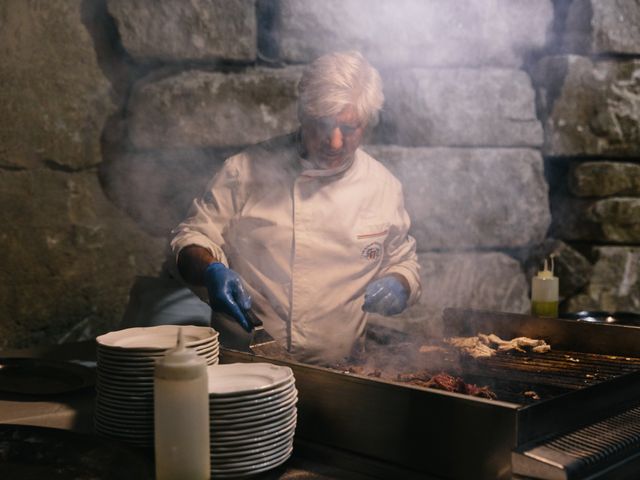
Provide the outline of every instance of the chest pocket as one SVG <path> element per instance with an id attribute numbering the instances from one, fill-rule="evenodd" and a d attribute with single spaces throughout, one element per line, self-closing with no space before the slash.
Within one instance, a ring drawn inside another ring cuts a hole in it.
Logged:
<path id="1" fill-rule="evenodd" d="M 383 241 L 387 236 L 389 232 L 390 222 L 384 222 L 373 223 L 365 222 L 358 222 L 354 231 L 355 240 L 358 242 L 375 241 Z"/>
<path id="2" fill-rule="evenodd" d="M 356 223 L 355 227 L 353 230 L 353 236 L 352 240 L 358 249 L 360 258 L 364 261 L 372 265 L 379 263 L 383 256 L 385 242 L 389 232 L 390 222 L 384 222 L 374 218 L 366 218 Z"/>

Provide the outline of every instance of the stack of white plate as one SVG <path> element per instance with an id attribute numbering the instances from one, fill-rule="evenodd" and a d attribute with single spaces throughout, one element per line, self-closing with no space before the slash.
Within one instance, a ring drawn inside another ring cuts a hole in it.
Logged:
<path id="1" fill-rule="evenodd" d="M 176 345 L 178 329 L 182 329 L 185 345 L 201 356 L 205 357 L 208 365 L 217 365 L 219 352 L 218 333 L 209 327 L 164 325 L 162 326 L 133 328 L 111 332 L 98 337 L 97 360 L 96 400 L 94 418 L 96 432 L 139 446 L 150 446 L 154 445 L 153 396 L 153 382 L 155 361 Z"/>
<path id="2" fill-rule="evenodd" d="M 236 364 L 208 366 L 209 395 L 210 401 L 211 470 L 212 478 L 223 478 L 240 477 L 267 471 L 285 462 L 291 456 L 297 417 L 297 392 L 292 370 L 288 367 L 262 363 Z"/>

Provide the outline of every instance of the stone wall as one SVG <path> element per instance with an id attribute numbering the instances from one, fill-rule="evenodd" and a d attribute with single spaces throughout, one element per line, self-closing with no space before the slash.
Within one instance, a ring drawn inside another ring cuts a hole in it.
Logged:
<path id="1" fill-rule="evenodd" d="M 388 166 L 402 182 L 423 269 L 424 295 L 397 323 L 433 320 L 446 305 L 527 313 L 531 275 L 545 254 L 556 253 L 565 309 L 600 308 L 640 311 L 639 251 L 640 167 L 637 162 L 640 113 L 640 58 L 639 7 L 635 1 L 531 0 L 324 0 L 64 0 L 6 0 L 0 8 L 2 63 L 0 67 L 0 193 L 8 226 L 0 237 L 6 257 L 0 278 L 0 346 L 47 343 L 95 335 L 118 324 L 136 275 L 155 275 L 160 272 L 167 235 L 227 156 L 247 145 L 296 129 L 296 84 L 304 64 L 328 50 L 360 49 L 380 71 L 385 85 L 386 105 L 364 148 Z"/>
<path id="2" fill-rule="evenodd" d="M 640 191 L 638 187 L 640 162 L 640 5 L 634 0 L 574 0 L 558 2 L 556 16 L 559 22 L 553 47 L 532 66 L 531 72 L 538 94 L 538 111 L 545 130 L 543 153 L 546 157 L 550 186 L 550 202 L 553 220 L 549 235 L 559 241 L 548 243 L 546 253 L 557 251 L 562 264 L 570 263 L 581 280 L 571 289 L 564 291 L 564 309 L 568 311 L 589 310 L 640 312 L 640 258 L 638 252 L 640 241 Z"/>
<path id="3" fill-rule="evenodd" d="M 91 34 L 92 23 L 105 18 L 98 9 L 87 8 L 88 1 L 76 0 L 44 2 L 38 0 L 5 0 L 0 6 L 0 169 L 0 217 L 4 226 L 0 235 L 0 347 L 23 346 L 82 338 L 112 328 L 115 319 L 122 315 L 131 283 L 137 274 L 153 274 L 159 270 L 165 245 L 162 239 L 150 236 L 109 200 L 99 180 L 98 167 L 103 160 L 101 139 L 108 119 L 118 112 L 120 99 L 109 76 L 103 70 L 108 59 L 99 55 L 98 37 Z"/>

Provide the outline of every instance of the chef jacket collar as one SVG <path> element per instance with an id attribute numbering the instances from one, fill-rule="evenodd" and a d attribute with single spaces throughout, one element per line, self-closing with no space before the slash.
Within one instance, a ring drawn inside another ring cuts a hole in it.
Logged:
<path id="1" fill-rule="evenodd" d="M 301 131 L 299 130 L 296 135 L 297 145 L 297 151 L 300 164 L 302 168 L 300 175 L 312 177 L 328 177 L 341 174 L 350 168 L 354 161 L 355 153 L 348 158 L 344 163 L 337 167 L 328 169 L 319 169 L 313 162 L 308 159 L 303 157 L 304 150 L 303 149 L 303 145 L 301 139 Z"/>

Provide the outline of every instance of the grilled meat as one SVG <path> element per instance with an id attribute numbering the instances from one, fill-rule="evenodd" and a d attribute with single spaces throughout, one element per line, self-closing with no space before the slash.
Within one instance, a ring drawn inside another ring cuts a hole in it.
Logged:
<path id="1" fill-rule="evenodd" d="M 529 350 L 536 353 L 544 353 L 550 350 L 550 346 L 544 340 L 525 337 L 519 337 L 509 340 L 504 340 L 494 334 L 483 334 L 481 333 L 473 337 L 452 337 L 445 340 L 449 344 L 460 349 L 474 358 L 492 356 L 498 351 L 514 351 L 525 352 Z"/>

